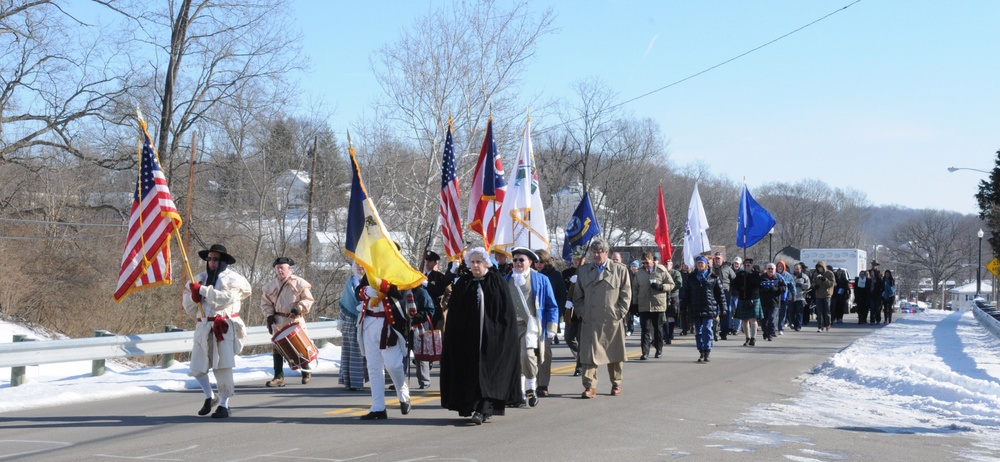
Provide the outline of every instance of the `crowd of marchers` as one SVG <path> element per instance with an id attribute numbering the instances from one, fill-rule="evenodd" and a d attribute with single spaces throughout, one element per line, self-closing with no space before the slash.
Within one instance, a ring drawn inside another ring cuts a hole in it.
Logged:
<path id="1" fill-rule="evenodd" d="M 428 281 L 414 291 L 427 293 L 422 302 L 403 310 L 407 294 L 391 288 L 380 306 L 409 319 L 408 325 L 443 331 L 440 377 L 441 405 L 479 426 L 511 407 L 534 407 L 549 394 L 553 345 L 563 340 L 576 360 L 573 375 L 581 377 L 581 399 L 594 399 L 599 393 L 599 367 L 607 368 L 610 397 L 623 394 L 623 365 L 626 360 L 625 339 L 639 327 L 641 362 L 659 358 L 677 336 L 693 335 L 699 355 L 697 363 L 708 363 L 714 343 L 739 336 L 747 348 L 775 340 L 787 330 L 797 332 L 815 327 L 817 333 L 828 332 L 850 313 L 857 313 L 859 324 L 890 323 L 896 288 L 891 271 L 882 272 L 877 262 L 850 282 L 845 271 L 819 262 L 812 269 L 799 262 L 790 268 L 785 261 L 759 263 L 737 257 L 727 262 L 721 253 L 696 257 L 693 266 L 684 264 L 675 269 L 671 260 L 663 262 L 651 251 L 628 263 L 600 237 L 571 253 L 571 264 L 564 268 L 547 251 L 515 248 L 507 252 L 487 252 L 482 246 L 465 252 L 464 258 L 441 268 L 440 256 L 431 250 L 425 254 L 423 272 Z M 391 360 L 373 361 L 361 352 L 382 348 L 377 340 L 386 333 L 385 317 L 376 317 L 371 339 L 345 328 L 340 384 L 358 391 L 369 381 L 374 403 L 363 419 L 376 420 L 388 418 L 382 393 L 384 372 L 394 379 L 413 361 L 421 390 L 430 386 L 429 363 L 410 359 L 401 347 Z M 367 288 L 363 269 L 357 267 L 346 284 L 341 302 L 341 320 L 345 326 L 364 326 L 357 316 L 373 309 L 372 300 L 380 291 Z M 393 380 L 403 415 L 409 412 L 409 394 L 405 380 Z M 400 337 L 413 337 L 400 328 Z"/>
<path id="2" fill-rule="evenodd" d="M 697 256 L 693 265 L 681 264 L 679 270 L 649 251 L 627 264 L 601 237 L 572 252 L 571 265 L 563 269 L 547 251 L 519 247 L 492 254 L 482 247 L 472 248 L 442 269 L 439 255 L 431 250 L 424 254 L 423 273 L 426 278 L 419 286 L 403 290 L 384 280 L 370 280 L 358 264 L 346 281 L 339 305 L 343 337 L 339 383 L 350 390 L 369 388 L 373 402 L 361 420 L 387 420 L 385 393 L 387 375 L 405 416 L 411 409 L 406 370 L 414 366 L 420 389 L 431 387 L 431 363 L 410 355 L 416 333 L 440 331 L 439 381 L 441 405 L 478 426 L 514 407 L 534 407 L 549 394 L 553 345 L 564 340 L 575 359 L 574 376 L 581 377 L 581 399 L 595 399 L 599 393 L 599 368 L 606 367 L 612 398 L 623 394 L 623 366 L 626 360 L 626 339 L 639 326 L 641 362 L 659 358 L 677 335 L 694 335 L 700 364 L 709 363 L 714 343 L 742 335 L 743 346 L 756 347 L 758 337 L 770 343 L 789 330 L 797 332 L 815 326 L 818 333 L 828 332 L 850 313 L 857 313 L 859 324 L 891 323 L 896 287 L 891 271 L 881 272 L 877 262 L 850 282 L 845 271 L 819 262 L 811 269 L 800 263 L 789 268 L 785 261 L 759 263 L 737 257 L 727 262 L 721 254 Z M 234 394 L 231 376 L 232 358 L 239 352 L 243 329 L 238 304 L 251 292 L 245 280 L 225 267 L 235 261 L 221 244 L 199 253 L 208 268 L 186 289 L 185 307 L 199 322 L 191 369 L 203 389 L 206 401 L 198 414 L 221 418 L 230 416 L 229 399 Z M 289 331 L 306 338 L 302 321 L 313 302 L 309 283 L 292 273 L 293 260 L 280 256 L 274 263 L 276 277 L 264 285 L 261 307 L 276 338 Z M 284 387 L 283 361 L 300 371 L 303 385 L 311 380 L 308 353 L 289 355 L 281 342 L 275 342 L 274 377 L 264 384 L 268 387 Z M 220 385 L 218 395 L 210 387 L 206 371 L 212 368 Z"/>

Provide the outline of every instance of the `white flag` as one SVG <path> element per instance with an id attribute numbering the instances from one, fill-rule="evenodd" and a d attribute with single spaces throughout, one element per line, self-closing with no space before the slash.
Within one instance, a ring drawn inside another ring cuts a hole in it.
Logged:
<path id="1" fill-rule="evenodd" d="M 524 247 L 532 249 L 549 249 L 549 243 L 547 227 L 539 189 L 538 177 L 530 135 L 530 118 L 525 129 L 521 147 L 516 162 L 516 167 L 512 170 L 501 209 L 493 245 L 496 250 L 508 254 L 515 247 Z"/>
<path id="2" fill-rule="evenodd" d="M 693 267 L 695 258 L 702 253 L 710 251 L 711 249 L 707 233 L 709 226 L 702 202 L 700 197 L 697 182 L 689 205 L 687 225 L 684 235 L 684 262 Z"/>

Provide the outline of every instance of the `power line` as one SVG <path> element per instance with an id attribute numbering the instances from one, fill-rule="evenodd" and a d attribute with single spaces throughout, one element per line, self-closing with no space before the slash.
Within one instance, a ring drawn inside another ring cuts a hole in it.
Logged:
<path id="1" fill-rule="evenodd" d="M 65 236 L 39 237 L 34 237 L 26 236 L 22 237 L 8 236 L 0 236 L 0 240 L 29 241 L 65 240 L 78 239 L 110 238 L 119 238 L 127 235 L 124 233 L 118 233 L 120 234 L 96 235 Z"/>
<path id="2" fill-rule="evenodd" d="M 777 42 L 792 35 L 818 23 L 862 1 L 863 0 L 856 0 L 819 18 L 793 30 L 767 42 L 726 60 L 680 79 L 648 92 L 610 106 L 600 111 L 595 115 L 612 110 L 667 89 L 706 73 L 732 62 Z M 547 129 L 539 130 L 535 133 L 544 133 L 556 127 L 567 125 L 586 118 L 584 116 L 553 126 Z"/>
<path id="3" fill-rule="evenodd" d="M 127 226 L 124 224 L 106 224 L 84 223 L 62 222 L 45 221 L 35 220 L 28 220 L 5 218 L 0 218 L 0 222 L 8 222 L 34 224 L 55 225 L 65 226 L 92 227 L 112 227 L 121 228 Z"/>

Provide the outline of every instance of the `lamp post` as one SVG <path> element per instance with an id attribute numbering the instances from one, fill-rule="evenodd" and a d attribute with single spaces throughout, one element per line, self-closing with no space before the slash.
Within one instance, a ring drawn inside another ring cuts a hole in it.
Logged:
<path id="1" fill-rule="evenodd" d="M 948 169 L 947 169 L 950 173 L 954 173 L 955 171 L 962 170 L 969 170 L 983 173 L 987 174 L 991 174 L 992 172 L 985 170 L 972 168 L 956 167 L 948 167 Z"/>
<path id="2" fill-rule="evenodd" d="M 774 229 L 773 227 L 769 230 L 768 234 L 769 240 L 769 255 L 768 263 L 773 262 L 774 259 L 772 241 L 773 243 L 773 235 Z"/>
<path id="3" fill-rule="evenodd" d="M 976 298 L 979 298 L 981 293 L 981 280 L 982 258 L 982 243 L 984 235 L 984 231 L 980 228 L 977 233 L 979 241 L 979 250 L 977 272 Z"/>

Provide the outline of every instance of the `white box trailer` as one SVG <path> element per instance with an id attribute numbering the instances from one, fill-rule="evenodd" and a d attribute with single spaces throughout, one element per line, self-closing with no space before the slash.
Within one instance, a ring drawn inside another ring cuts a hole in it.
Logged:
<path id="1" fill-rule="evenodd" d="M 823 261 L 834 269 L 843 268 L 847 270 L 849 279 L 853 285 L 853 279 L 857 277 L 860 272 L 868 268 L 867 254 L 865 250 L 853 249 L 813 248 L 815 249 L 801 249 L 800 256 L 800 261 L 804 263 L 808 269 L 813 269 L 818 261 Z"/>

